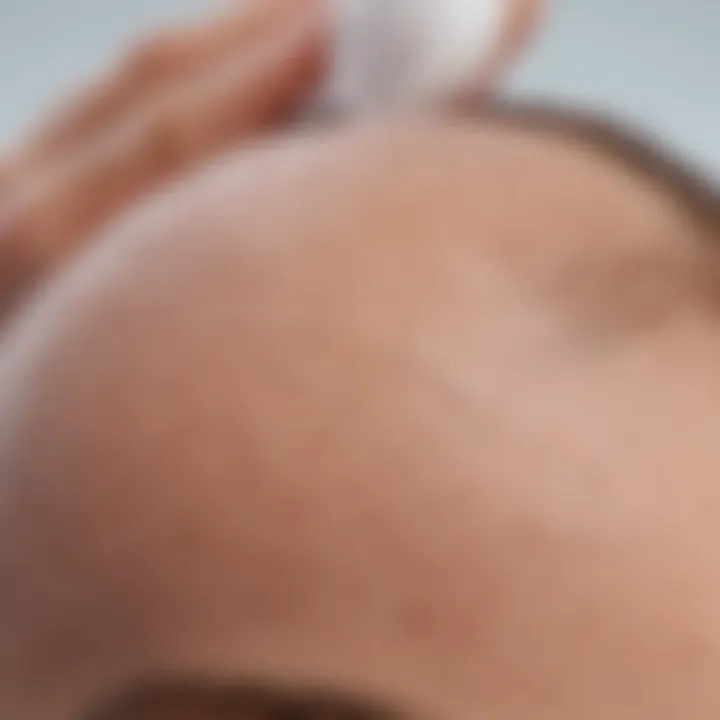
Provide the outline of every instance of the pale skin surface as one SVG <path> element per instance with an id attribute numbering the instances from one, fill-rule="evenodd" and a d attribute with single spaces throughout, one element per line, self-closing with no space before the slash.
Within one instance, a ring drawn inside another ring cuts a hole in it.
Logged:
<path id="1" fill-rule="evenodd" d="M 0 356 L 0 716 L 21 720 L 82 720 L 91 706 L 136 684 L 166 679 L 310 686 L 331 692 L 364 693 L 411 718 L 518 720 L 713 720 L 720 715 L 720 551 L 717 430 L 720 420 L 715 255 L 669 193 L 594 148 L 536 131 L 447 119 L 406 121 L 277 139 L 233 152 L 112 228 L 10 324 Z M 247 713 L 213 714 L 200 704 L 165 708 L 121 720 L 246 720 Z"/>

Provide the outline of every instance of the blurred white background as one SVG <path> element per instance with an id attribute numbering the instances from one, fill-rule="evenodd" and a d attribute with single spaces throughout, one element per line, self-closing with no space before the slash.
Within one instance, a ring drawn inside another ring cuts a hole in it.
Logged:
<path id="1" fill-rule="evenodd" d="M 586 106 L 600 106 L 647 125 L 720 178 L 720 0 L 552 0 L 544 31 L 526 61 L 511 81 L 512 90 L 521 94 L 571 100 Z M 84 77 L 100 70 L 133 34 L 162 21 L 186 16 L 207 7 L 205 0 L 0 0 L 0 142 L 10 142 L 49 101 Z"/>

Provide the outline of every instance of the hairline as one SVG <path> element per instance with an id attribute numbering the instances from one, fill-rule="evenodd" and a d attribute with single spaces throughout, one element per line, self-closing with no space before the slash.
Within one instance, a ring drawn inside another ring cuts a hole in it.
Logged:
<path id="1" fill-rule="evenodd" d="M 698 229 L 703 237 L 720 241 L 720 185 L 681 156 L 666 143 L 653 136 L 649 131 L 638 128 L 626 121 L 593 111 L 555 104 L 504 99 L 492 103 L 476 106 L 473 110 L 473 118 L 575 141 L 590 149 L 619 162 L 629 170 L 649 180 L 676 202 L 679 209 Z"/>

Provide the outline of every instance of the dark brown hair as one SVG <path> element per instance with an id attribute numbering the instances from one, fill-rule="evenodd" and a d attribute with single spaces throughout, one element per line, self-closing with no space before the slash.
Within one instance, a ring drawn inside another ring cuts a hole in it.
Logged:
<path id="1" fill-rule="evenodd" d="M 622 163 L 631 171 L 639 174 L 654 182 L 667 191 L 669 196 L 676 200 L 680 209 L 709 237 L 720 241 L 720 186 L 709 174 L 695 167 L 672 149 L 670 145 L 653 135 L 649 130 L 636 127 L 629 122 L 597 111 L 533 102 L 527 102 L 506 99 L 472 109 L 475 117 L 530 130 L 558 135 L 610 155 L 613 159 Z"/>
<path id="2" fill-rule="evenodd" d="M 366 698 L 339 693 L 293 690 L 256 685 L 241 686 L 171 683 L 148 687 L 125 693 L 90 714 L 87 720 L 389 720 L 399 717 Z"/>

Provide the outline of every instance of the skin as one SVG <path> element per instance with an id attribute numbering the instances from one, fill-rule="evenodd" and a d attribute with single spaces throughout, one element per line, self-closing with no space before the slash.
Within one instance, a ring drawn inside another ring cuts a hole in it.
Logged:
<path id="1" fill-rule="evenodd" d="M 121 720 L 244 720 L 258 715 L 253 704 L 211 701 L 236 684 L 269 687 L 275 696 L 307 688 L 332 696 L 361 697 L 408 718 L 527 720 L 714 719 L 720 712 L 720 584 L 717 475 L 720 392 L 716 261 L 712 230 L 666 182 L 569 133 L 489 117 L 465 121 L 447 116 L 278 136 L 228 152 L 109 228 L 9 320 L 0 355 L 0 716 L 21 720 L 74 720 L 138 687 L 169 687 L 118 707 Z"/>
<path id="2" fill-rule="evenodd" d="M 290 122 L 302 109 L 322 75 L 327 59 L 329 24 L 326 0 L 248 0 L 211 19 L 157 32 L 136 42 L 112 70 L 33 128 L 11 157 L 0 161 L 0 318 L 10 312 L 28 290 L 89 241 L 94 234 L 152 192 L 195 171 L 209 161 L 242 144 L 248 144 Z M 507 19 L 504 31 L 486 65 L 477 69 L 477 90 L 487 95 L 523 51 L 540 19 L 540 0 L 507 0 Z"/>
<path id="3" fill-rule="evenodd" d="M 322 4 L 314 0 L 257 0 L 207 22 L 165 30 L 135 44 L 113 70 L 33 130 L 0 170 L 0 314 L 7 314 L 31 287 L 89 242 L 92 235 L 154 191 L 193 172 L 228 149 L 252 142 L 286 122 L 307 97 L 322 72 L 327 20 Z"/>

